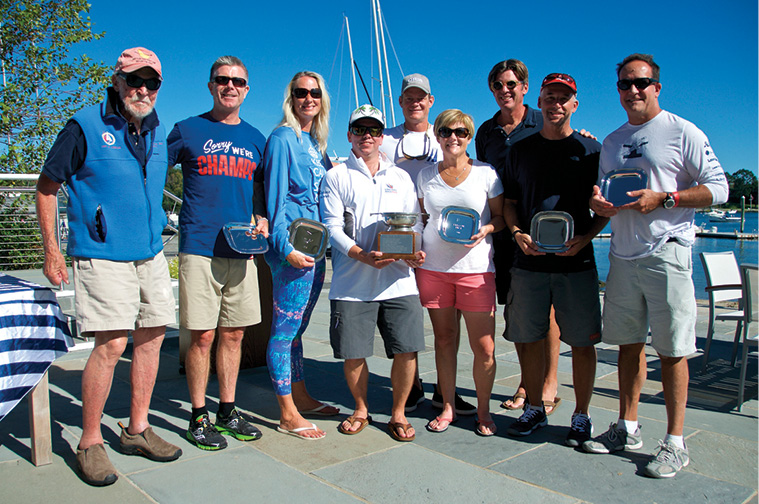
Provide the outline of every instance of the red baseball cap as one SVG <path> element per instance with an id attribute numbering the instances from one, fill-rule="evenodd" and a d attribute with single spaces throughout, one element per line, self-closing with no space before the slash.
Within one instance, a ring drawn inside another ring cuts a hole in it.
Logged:
<path id="1" fill-rule="evenodd" d="M 551 73 L 546 76 L 543 81 L 541 85 L 541 89 L 548 85 L 556 83 L 558 84 L 562 84 L 568 87 L 575 93 L 577 93 L 576 83 L 573 77 L 568 74 L 562 73 Z"/>
<path id="2" fill-rule="evenodd" d="M 118 72 L 131 73 L 145 67 L 153 69 L 158 75 L 158 77 L 162 79 L 161 63 L 155 53 L 143 47 L 135 47 L 122 52 L 114 69 L 114 73 Z"/>

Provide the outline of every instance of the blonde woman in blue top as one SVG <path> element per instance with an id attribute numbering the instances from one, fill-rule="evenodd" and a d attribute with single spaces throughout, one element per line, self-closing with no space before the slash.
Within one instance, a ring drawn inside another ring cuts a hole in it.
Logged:
<path id="1" fill-rule="evenodd" d="M 272 270 L 273 288 L 273 316 L 270 339 L 267 351 L 267 363 L 281 412 L 278 431 L 308 440 L 321 439 L 327 434 L 305 418 L 304 414 L 331 416 L 339 413 L 339 409 L 319 402 L 308 394 L 304 381 L 302 335 L 305 331 L 323 285 L 325 272 L 325 259 L 318 261 L 294 249 L 289 240 L 289 226 L 297 218 L 319 219 L 319 185 L 331 164 L 326 154 L 330 103 L 323 78 L 317 73 L 304 71 L 296 74 L 286 88 L 283 106 L 284 118 L 268 139 L 264 156 L 265 188 L 271 247 L 264 257 Z"/>

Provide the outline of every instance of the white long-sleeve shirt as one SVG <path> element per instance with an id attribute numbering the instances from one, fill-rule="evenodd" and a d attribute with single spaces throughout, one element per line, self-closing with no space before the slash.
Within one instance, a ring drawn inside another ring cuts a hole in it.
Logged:
<path id="1" fill-rule="evenodd" d="M 728 197 L 728 184 L 723 170 L 704 133 L 689 121 L 663 110 L 656 117 L 641 125 L 625 124 L 604 139 L 600 157 L 599 180 L 608 172 L 618 169 L 639 169 L 644 171 L 648 178 L 647 188 L 659 192 L 670 192 L 681 191 L 699 185 L 706 185 L 712 194 L 712 204 L 724 203 Z M 677 207 L 672 209 L 660 207 L 647 214 L 632 210 L 623 210 L 611 219 L 612 234 L 610 252 L 621 259 L 635 259 L 651 255 L 670 238 L 675 238 L 683 244 L 689 246 L 695 241 L 694 208 Z"/>
<path id="2" fill-rule="evenodd" d="M 381 215 L 371 215 L 380 212 L 411 212 L 419 214 L 419 206 L 414 185 L 407 173 L 388 161 L 380 159 L 380 168 L 373 177 L 365 163 L 352 152 L 346 162 L 329 170 L 321 186 L 320 205 L 322 220 L 330 231 L 333 271 L 329 296 L 330 300 L 365 301 L 376 301 L 418 294 L 414 272 L 404 261 L 397 261 L 382 269 L 377 269 L 347 256 L 348 252 L 355 244 L 367 252 L 377 249 L 377 232 L 388 230 Z M 354 223 L 353 229 L 346 233 L 346 214 L 352 215 Z M 421 215 L 414 229 L 418 232 L 422 232 Z"/>

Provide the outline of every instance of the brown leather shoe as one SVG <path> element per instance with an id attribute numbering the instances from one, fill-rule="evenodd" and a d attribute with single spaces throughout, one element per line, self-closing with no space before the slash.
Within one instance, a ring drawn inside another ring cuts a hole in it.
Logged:
<path id="1" fill-rule="evenodd" d="M 117 423 L 121 427 L 120 448 L 122 453 L 128 455 L 141 455 L 153 461 L 166 462 L 178 459 L 182 454 L 182 450 L 178 447 L 162 439 L 152 431 L 152 427 L 147 427 L 142 433 L 134 435 L 129 434 L 126 427 L 120 422 Z"/>
<path id="2" fill-rule="evenodd" d="M 97 444 L 91 446 L 84 450 L 77 448 L 76 458 L 78 471 L 82 479 L 87 483 L 94 486 L 106 486 L 115 483 L 118 478 L 116 470 L 109 460 L 103 444 Z"/>

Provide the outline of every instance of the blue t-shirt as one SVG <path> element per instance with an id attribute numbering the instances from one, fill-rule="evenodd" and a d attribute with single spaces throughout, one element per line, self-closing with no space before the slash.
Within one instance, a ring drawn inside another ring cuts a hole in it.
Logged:
<path id="1" fill-rule="evenodd" d="M 265 138 L 259 130 L 244 121 L 236 125 L 230 125 L 214 120 L 208 112 L 177 123 L 168 136 L 169 166 L 181 163 L 183 174 L 183 203 L 179 218 L 180 232 L 179 252 L 210 257 L 243 258 L 250 257 L 231 250 L 222 233 L 223 225 L 230 222 L 250 222 L 253 214 L 254 192 L 254 172 L 261 164 Z"/>
<path id="2" fill-rule="evenodd" d="M 330 159 L 320 153 L 318 142 L 308 133 L 302 130 L 300 140 L 290 127 L 283 126 L 274 130 L 267 141 L 265 155 L 265 185 L 267 212 L 269 220 L 270 243 L 273 249 L 283 261 L 294 249 L 289 242 L 289 227 L 292 222 L 300 217 L 319 221 L 319 191 L 321 182 L 331 165 Z"/>

